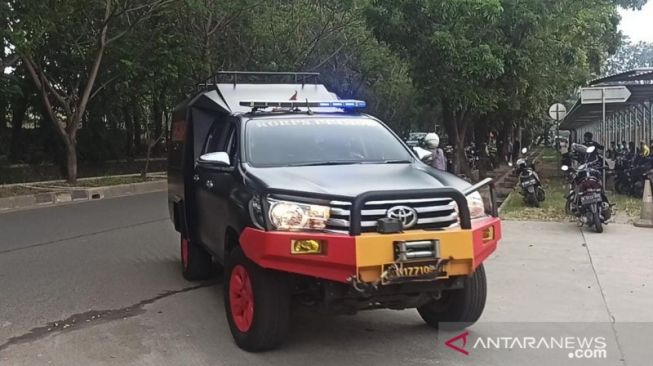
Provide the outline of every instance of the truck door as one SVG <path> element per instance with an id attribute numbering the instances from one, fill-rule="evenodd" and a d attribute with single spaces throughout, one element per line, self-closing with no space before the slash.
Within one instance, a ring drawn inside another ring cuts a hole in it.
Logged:
<path id="1" fill-rule="evenodd" d="M 238 159 L 238 127 L 235 119 L 216 121 L 207 138 L 202 154 L 221 152 L 227 153 L 229 164 L 216 164 L 197 162 L 195 169 L 194 181 L 196 186 L 195 193 L 197 212 L 197 224 L 196 228 L 199 239 L 218 258 L 223 259 L 225 232 L 229 220 L 233 220 L 232 205 L 230 201 L 230 194 L 236 190 L 236 179 Z"/>

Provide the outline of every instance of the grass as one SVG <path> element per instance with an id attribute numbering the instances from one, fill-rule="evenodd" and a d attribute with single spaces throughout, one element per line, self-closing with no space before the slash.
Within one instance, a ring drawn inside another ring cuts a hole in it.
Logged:
<path id="1" fill-rule="evenodd" d="M 38 193 L 38 191 L 24 186 L 15 186 L 11 187 L 4 187 L 0 188 L 0 198 L 3 198 L 15 196 L 28 195 Z"/>
<path id="2" fill-rule="evenodd" d="M 565 200 L 564 196 L 565 192 L 561 179 L 550 179 L 542 178 L 543 183 L 546 194 L 546 200 L 541 202 L 539 208 L 527 206 L 518 191 L 514 190 L 510 195 L 502 208 L 501 217 L 505 219 L 520 220 L 553 221 L 561 221 L 569 219 L 565 212 Z"/>
<path id="3" fill-rule="evenodd" d="M 104 177 L 78 180 L 76 184 L 72 185 L 65 182 L 60 182 L 44 184 L 35 183 L 28 185 L 21 185 L 6 187 L 0 187 L 0 198 L 25 195 L 29 195 L 39 193 L 66 190 L 75 187 L 86 188 L 90 188 L 136 183 L 140 183 L 144 182 L 140 175 L 133 176 L 124 176 Z M 154 181 L 162 178 L 149 177 L 144 181 Z M 30 185 L 37 187 L 37 188 L 30 187 Z"/>
<path id="4" fill-rule="evenodd" d="M 106 177 L 91 179 L 78 180 L 74 186 L 77 187 L 92 188 L 96 187 L 117 185 L 124 184 L 139 183 L 144 182 L 141 176 L 122 176 L 120 177 Z M 148 177 L 145 181 L 149 181 L 158 180 L 157 178 Z M 64 186 L 71 186 L 67 183 L 64 183 Z"/>
<path id="5" fill-rule="evenodd" d="M 642 199 L 618 194 L 613 194 L 609 196 L 609 198 L 611 203 L 615 204 L 616 211 L 624 214 L 631 218 L 639 217 L 641 209 Z"/>
<path id="6" fill-rule="evenodd" d="M 542 161 L 544 163 L 557 163 L 560 159 L 560 157 L 558 151 L 551 147 L 545 147 L 542 152 L 540 156 L 537 159 Z"/>

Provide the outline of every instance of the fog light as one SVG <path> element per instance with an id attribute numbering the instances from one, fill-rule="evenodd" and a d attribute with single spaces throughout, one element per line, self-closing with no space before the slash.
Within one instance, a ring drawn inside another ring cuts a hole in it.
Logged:
<path id="1" fill-rule="evenodd" d="M 325 243 L 320 240 L 291 240 L 291 254 L 322 254 L 325 247 Z"/>
<path id="2" fill-rule="evenodd" d="M 489 241 L 494 239 L 494 230 L 493 226 L 490 226 L 484 229 L 483 228 L 482 236 L 482 240 L 485 241 Z"/>

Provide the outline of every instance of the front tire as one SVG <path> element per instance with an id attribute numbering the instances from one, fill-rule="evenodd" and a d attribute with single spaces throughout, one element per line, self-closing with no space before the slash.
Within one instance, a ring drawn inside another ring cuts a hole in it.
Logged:
<path id="1" fill-rule="evenodd" d="M 419 314 L 427 324 L 435 328 L 440 328 L 442 323 L 452 323 L 446 325 L 447 328 L 456 329 L 464 329 L 476 322 L 482 314 L 486 302 L 487 294 L 487 286 L 486 277 L 483 265 L 481 263 L 477 268 L 473 275 L 465 279 L 463 289 L 444 291 L 441 298 L 430 302 L 417 308 Z"/>
<path id="2" fill-rule="evenodd" d="M 282 273 L 261 268 L 246 257 L 240 248 L 235 248 L 229 255 L 225 272 L 224 300 L 225 311 L 231 332 L 235 342 L 241 349 L 251 352 L 256 352 L 268 350 L 278 347 L 286 337 L 288 332 L 290 313 L 290 294 L 288 282 Z"/>

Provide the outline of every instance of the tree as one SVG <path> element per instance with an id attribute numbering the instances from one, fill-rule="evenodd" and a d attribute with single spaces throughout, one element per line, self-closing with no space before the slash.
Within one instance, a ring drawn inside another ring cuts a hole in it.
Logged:
<path id="1" fill-rule="evenodd" d="M 459 170 L 470 176 L 468 167 L 464 163 L 464 141 L 470 127 L 475 119 L 494 108 L 500 96 L 497 89 L 491 87 L 491 82 L 503 73 L 503 50 L 500 44 L 500 35 L 497 31 L 502 9 L 499 0 L 469 1 L 405 1 L 379 0 L 374 2 L 368 13 L 368 19 L 377 37 L 387 43 L 410 63 L 413 81 L 421 91 L 426 103 L 441 105 L 443 121 L 450 141 L 456 148 L 456 162 Z"/>
<path id="2" fill-rule="evenodd" d="M 487 136 L 488 127 L 502 130 L 504 139 L 510 138 L 508 131 L 517 123 L 538 124 L 554 96 L 570 92 L 578 85 L 597 73 L 606 56 L 614 52 L 619 42 L 617 5 L 641 7 L 645 1 L 619 1 L 561 0 L 544 2 L 537 0 L 480 0 L 458 1 L 434 0 L 373 0 L 367 13 L 368 23 L 379 40 L 388 44 L 409 63 L 412 79 L 427 103 L 440 105 L 447 134 L 455 146 L 458 169 L 469 175 L 464 159 L 463 147 L 474 126 L 483 130 L 482 135 Z"/>
<path id="3" fill-rule="evenodd" d="M 169 0 L 127 1 L 108 0 L 98 1 L 70 0 L 51 8 L 47 2 L 29 1 L 14 2 L 11 6 L 21 20 L 10 24 L 11 30 L 10 39 L 41 96 L 45 110 L 65 146 L 66 154 L 67 180 L 73 184 L 77 178 L 77 133 L 89 102 L 106 84 L 96 86 L 96 81 L 102 70 L 102 60 L 108 48 L 127 34 L 138 24 L 158 11 Z"/>
<path id="4" fill-rule="evenodd" d="M 653 43 L 643 42 L 633 43 L 626 41 L 619 49 L 616 54 L 611 57 L 606 63 L 603 69 L 605 75 L 610 75 L 627 71 L 638 68 L 648 68 L 653 67 Z"/>

